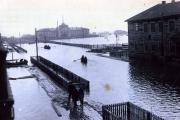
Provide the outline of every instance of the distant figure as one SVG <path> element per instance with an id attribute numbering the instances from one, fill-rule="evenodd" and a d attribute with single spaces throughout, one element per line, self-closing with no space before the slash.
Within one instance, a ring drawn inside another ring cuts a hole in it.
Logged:
<path id="1" fill-rule="evenodd" d="M 82 55 L 81 59 L 81 63 L 86 64 L 87 64 L 87 57 L 83 55 Z"/>
<path id="2" fill-rule="evenodd" d="M 79 94 L 79 99 L 82 106 L 84 102 L 84 91 L 82 87 L 81 86 L 78 92 Z"/>
<path id="3" fill-rule="evenodd" d="M 84 63 L 87 64 L 87 57 L 85 55 L 84 59 Z"/>
<path id="4" fill-rule="evenodd" d="M 20 62 L 23 62 L 23 59 L 20 59 Z"/>
<path id="5" fill-rule="evenodd" d="M 76 105 L 77 107 L 78 96 L 79 98 L 78 92 L 74 85 L 73 86 L 73 82 L 70 82 L 68 86 L 68 90 L 69 94 L 68 99 L 68 105 L 71 101 L 71 97 L 72 99 L 75 107 Z"/>
<path id="6" fill-rule="evenodd" d="M 82 55 L 81 60 L 82 63 L 84 63 L 84 57 L 85 59 L 84 55 Z"/>

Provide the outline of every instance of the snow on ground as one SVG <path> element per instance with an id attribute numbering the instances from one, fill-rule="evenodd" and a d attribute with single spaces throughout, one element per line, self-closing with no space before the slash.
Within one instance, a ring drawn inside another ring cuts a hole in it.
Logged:
<path id="1" fill-rule="evenodd" d="M 35 78 L 31 78 L 29 79 L 21 79 L 10 81 L 11 86 L 15 102 L 14 106 L 15 110 L 15 120 L 59 120 L 58 116 L 56 114 L 51 106 L 51 100 L 46 94 L 39 84 L 37 82 Z M 10 77 L 20 77 L 30 75 L 30 74 L 27 69 L 28 68 L 17 67 L 19 68 L 11 68 L 7 69 L 8 75 Z"/>

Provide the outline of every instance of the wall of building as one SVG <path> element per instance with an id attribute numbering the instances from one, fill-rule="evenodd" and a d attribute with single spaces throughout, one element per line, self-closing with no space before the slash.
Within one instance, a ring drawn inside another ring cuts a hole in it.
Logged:
<path id="1" fill-rule="evenodd" d="M 43 41 L 55 39 L 57 38 L 57 35 L 56 30 L 52 31 L 48 30 L 41 30 L 37 31 L 36 35 L 37 33 L 37 39 L 40 40 L 45 40 Z"/>
<path id="2" fill-rule="evenodd" d="M 64 39 L 75 38 L 88 37 L 89 35 L 89 29 L 87 28 L 77 27 L 71 28 L 67 25 L 63 23 L 61 25 L 56 28 L 47 28 L 39 30 L 36 32 L 37 36 L 37 39 L 41 41 L 43 41 L 55 39 Z"/>
<path id="3" fill-rule="evenodd" d="M 180 45 L 176 43 L 172 40 L 172 36 L 177 35 L 180 31 L 180 17 L 173 18 L 167 19 L 150 21 L 133 22 L 129 22 L 128 25 L 129 46 L 129 55 L 133 57 L 139 55 L 144 55 L 161 56 L 172 57 L 170 56 L 180 57 L 180 54 L 178 53 L 177 52 L 178 48 L 180 50 L 178 46 Z M 171 26 L 173 26 L 173 25 L 170 25 L 174 21 L 174 28 L 173 31 Z M 161 29 L 160 24 L 163 23 L 163 29 Z"/>

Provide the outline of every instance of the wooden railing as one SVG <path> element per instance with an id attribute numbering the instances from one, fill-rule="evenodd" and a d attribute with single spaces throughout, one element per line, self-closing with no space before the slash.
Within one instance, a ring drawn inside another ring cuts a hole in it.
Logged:
<path id="1" fill-rule="evenodd" d="M 48 60 L 40 56 L 39 56 L 37 61 L 36 57 L 31 57 L 31 62 L 39 67 L 49 75 L 56 80 L 56 82 L 60 84 L 61 85 L 66 88 L 68 87 L 68 83 L 72 81 L 72 82 L 81 84 L 83 85 L 86 92 L 89 92 L 89 81 L 83 78 L 68 70 Z"/>
<path id="2" fill-rule="evenodd" d="M 139 107 L 129 102 L 124 102 L 126 103 L 115 104 L 102 106 L 102 108 L 103 120 L 165 120 L 155 115 L 150 112 Z"/>

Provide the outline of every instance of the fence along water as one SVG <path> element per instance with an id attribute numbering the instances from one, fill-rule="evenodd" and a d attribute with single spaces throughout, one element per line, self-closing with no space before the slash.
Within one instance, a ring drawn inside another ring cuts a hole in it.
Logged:
<path id="1" fill-rule="evenodd" d="M 102 106 L 102 108 L 103 120 L 165 120 L 161 118 L 160 117 L 155 115 L 150 112 L 139 107 L 129 102 L 125 102 L 125 103 L 116 104 L 106 105 Z"/>

